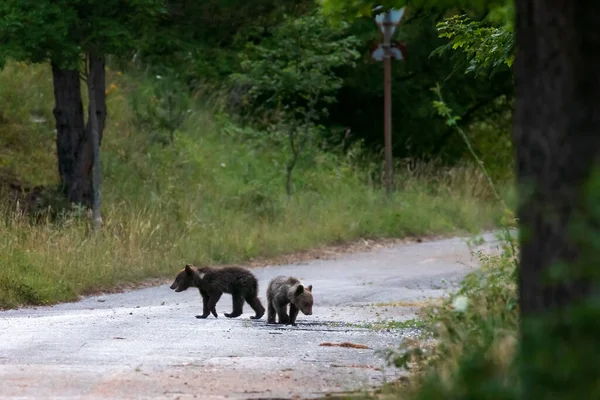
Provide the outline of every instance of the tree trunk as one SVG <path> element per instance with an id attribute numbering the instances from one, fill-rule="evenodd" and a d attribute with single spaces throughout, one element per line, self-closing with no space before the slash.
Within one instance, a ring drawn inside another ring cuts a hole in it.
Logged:
<path id="1" fill-rule="evenodd" d="M 81 94 L 80 75 L 79 71 L 62 69 L 56 64 L 52 62 L 52 69 L 54 86 L 55 106 L 54 112 L 57 132 L 57 148 L 58 166 L 62 189 L 70 203 L 79 204 L 91 209 L 93 203 L 93 188 L 92 177 L 93 149 L 92 132 L 88 116 L 88 124 L 85 124 Z M 90 59 L 90 73 L 88 79 L 93 80 L 96 105 L 99 139 L 102 139 L 106 116 L 105 77 L 104 59 L 100 57 Z"/>
<path id="2" fill-rule="evenodd" d="M 590 372 L 585 370 L 594 351 L 590 348 L 577 350 L 578 343 L 589 345 L 589 335 L 599 333 L 583 326 L 574 317 L 573 306 L 581 307 L 597 287 L 591 276 L 597 276 L 596 262 L 600 257 L 600 248 L 592 246 L 588 241 L 600 238 L 597 226 L 588 226 L 584 236 L 573 228 L 589 225 L 594 206 L 587 203 L 587 188 L 600 156 L 600 38 L 598 31 L 600 19 L 600 1 L 579 2 L 571 0 L 516 0 L 517 23 L 516 91 L 517 95 L 514 134 L 520 200 L 518 214 L 521 230 L 519 284 L 521 318 L 521 346 L 524 398 L 538 399 L 547 398 L 559 399 L 573 394 L 578 382 Z M 590 342 L 598 344 L 597 337 Z M 593 398 L 592 394 L 583 397 Z"/>
<path id="3" fill-rule="evenodd" d="M 583 186 L 591 177 L 592 169 L 599 160 L 600 148 L 600 38 L 597 25 L 600 21 L 600 2 L 581 3 L 570 0 L 518 0 L 517 4 L 518 18 L 518 51 L 516 66 L 517 98 L 514 135 L 517 157 L 517 170 L 521 193 L 521 200 L 518 215 L 524 230 L 521 251 L 522 267 L 520 273 L 521 293 L 521 310 L 524 315 L 541 313 L 549 308 L 559 307 L 588 294 L 591 283 L 584 280 L 562 281 L 552 285 L 542 285 L 542 276 L 552 264 L 561 261 L 572 263 L 580 256 L 578 246 L 568 232 L 574 216 L 584 211 Z"/>
<path id="4" fill-rule="evenodd" d="M 90 69 L 88 78 L 93 83 L 95 96 L 96 114 L 98 125 L 99 143 L 101 144 L 107 114 L 106 101 L 106 83 L 105 62 L 105 58 L 101 56 L 90 56 L 89 63 L 89 67 Z M 89 115 L 88 118 L 88 124 L 85 129 L 91 129 Z"/>
<path id="5" fill-rule="evenodd" d="M 76 174 L 76 167 L 81 156 L 80 144 L 84 135 L 84 120 L 79 71 L 62 69 L 52 62 L 55 105 L 54 112 L 57 133 L 56 142 L 57 149 L 58 167 L 62 188 L 69 201 L 76 204 L 86 204 L 86 195 L 85 190 L 90 184 Z"/>
<path id="6" fill-rule="evenodd" d="M 297 128 L 293 127 L 288 127 L 288 138 L 290 146 L 291 154 L 291 158 L 288 163 L 286 167 L 286 193 L 289 200 L 292 195 L 292 175 L 294 167 L 295 167 L 299 157 L 299 150 L 296 143 Z"/>
<path id="7" fill-rule="evenodd" d="M 94 230 L 98 231 L 101 227 L 102 221 L 100 210 L 101 202 L 101 175 L 100 152 L 100 120 L 104 124 L 102 118 L 105 114 L 105 110 L 98 111 L 97 102 L 103 100 L 103 97 L 99 99 L 96 90 L 97 85 L 104 82 L 104 61 L 90 54 L 88 57 L 89 63 L 89 67 L 87 75 L 87 80 L 89 104 L 89 114 L 87 130 L 91 131 L 93 158 L 93 171 L 92 175 L 93 197 L 93 205 L 92 209 Z M 104 86 L 101 86 L 103 94 L 104 94 Z"/>

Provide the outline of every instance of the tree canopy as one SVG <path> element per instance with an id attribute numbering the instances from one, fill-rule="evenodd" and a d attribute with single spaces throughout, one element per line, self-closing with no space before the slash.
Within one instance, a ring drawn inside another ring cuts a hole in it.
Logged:
<path id="1" fill-rule="evenodd" d="M 89 52 L 122 55 L 135 49 L 144 33 L 151 32 L 158 21 L 157 17 L 164 11 L 163 0 L 108 0 L 104 1 L 74 0 L 51 1 L 47 0 L 5 0 L 0 3 L 0 39 L 4 45 L 0 48 L 0 60 L 4 60 L 8 57 L 19 60 L 30 60 L 35 62 L 51 60 L 66 67 L 79 66 L 82 54 Z"/>

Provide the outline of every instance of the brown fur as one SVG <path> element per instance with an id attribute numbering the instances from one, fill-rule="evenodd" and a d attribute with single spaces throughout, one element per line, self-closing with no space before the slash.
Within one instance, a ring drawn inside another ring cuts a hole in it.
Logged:
<path id="1" fill-rule="evenodd" d="M 237 267 L 232 267 L 216 268 L 206 267 L 198 268 L 188 264 L 178 274 L 170 288 L 178 292 L 186 290 L 190 287 L 194 287 L 198 288 L 203 300 L 203 314 L 195 316 L 198 318 L 206 318 L 211 313 L 217 318 L 218 316 L 215 307 L 223 293 L 231 294 L 233 299 L 233 312 L 223 314 L 229 318 L 235 318 L 239 316 L 243 313 L 243 306 L 245 300 L 252 308 L 257 315 L 249 317 L 252 319 L 259 319 L 264 315 L 265 310 L 261 302 L 257 296 L 258 292 L 258 283 L 254 275 L 249 271 L 245 269 Z"/>
<path id="2" fill-rule="evenodd" d="M 312 293 L 312 285 L 305 287 L 297 278 L 282 276 L 278 276 L 270 281 L 267 291 L 268 311 L 268 315 L 267 322 L 271 324 L 276 323 L 276 313 L 280 324 L 290 324 L 294 325 L 299 311 L 306 315 L 312 315 L 313 298 Z M 290 312 L 288 317 L 287 310 L 287 304 L 290 304 Z"/>

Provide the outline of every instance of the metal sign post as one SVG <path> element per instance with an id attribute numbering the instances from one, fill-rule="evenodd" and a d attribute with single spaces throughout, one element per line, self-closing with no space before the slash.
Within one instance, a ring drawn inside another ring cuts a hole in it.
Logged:
<path id="1" fill-rule="evenodd" d="M 384 66 L 384 147 L 385 161 L 384 180 L 387 194 L 391 194 L 392 188 L 392 103 L 391 91 L 392 87 L 391 64 L 392 57 L 403 61 L 405 47 L 401 44 L 392 43 L 391 39 L 405 11 L 405 6 L 399 10 L 392 9 L 387 12 L 377 15 L 375 19 L 383 34 L 383 43 L 379 45 L 372 53 L 372 57 L 378 61 L 383 60 Z"/>

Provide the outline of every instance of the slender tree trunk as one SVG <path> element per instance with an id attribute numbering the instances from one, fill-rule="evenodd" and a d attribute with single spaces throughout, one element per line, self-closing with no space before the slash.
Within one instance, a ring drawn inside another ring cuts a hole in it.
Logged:
<path id="1" fill-rule="evenodd" d="M 91 131 L 92 146 L 93 154 L 93 170 L 92 177 L 93 197 L 92 216 L 94 228 L 96 231 L 100 230 L 102 223 L 100 208 L 101 204 L 101 174 L 100 151 L 100 123 L 104 124 L 103 116 L 105 116 L 105 109 L 98 112 L 99 108 L 97 104 L 99 99 L 102 103 L 103 97 L 98 99 L 96 88 L 104 82 L 104 61 L 90 54 L 88 57 L 89 65 L 87 76 L 87 80 L 89 104 L 89 114 L 87 130 Z M 100 87 L 104 94 L 104 85 Z"/>
<path id="2" fill-rule="evenodd" d="M 597 27 L 600 22 L 600 1 L 581 2 L 570 0 L 516 0 L 517 22 L 516 92 L 517 96 L 514 132 L 520 201 L 518 210 L 521 232 L 521 257 L 519 275 L 520 310 L 522 314 L 521 341 L 524 399 L 571 398 L 584 378 L 598 380 L 596 361 L 592 359 L 595 370 L 585 370 L 598 346 L 598 309 L 595 313 L 595 331 L 588 325 L 585 329 L 576 318 L 573 306 L 581 307 L 597 287 L 592 277 L 597 276 L 600 248 L 589 243 L 600 238 L 597 221 L 590 226 L 594 204 L 589 208 L 586 189 L 600 158 L 600 34 Z M 587 226 L 588 232 L 583 236 L 573 228 Z M 582 397 L 593 398 L 592 392 Z"/>
<path id="3" fill-rule="evenodd" d="M 88 89 L 88 118 L 85 127 L 85 132 L 79 144 L 81 155 L 77 160 L 76 169 L 77 175 L 85 178 L 87 184 L 86 191 L 86 200 L 85 205 L 89 208 L 93 208 L 94 196 L 93 174 L 94 154 L 94 144 L 92 126 L 92 111 L 90 106 L 92 98 L 91 92 Z M 89 66 L 87 77 L 87 83 L 93 87 L 95 106 L 95 118 L 98 125 L 98 134 L 99 146 L 101 144 L 106 117 L 105 72 L 105 62 L 103 57 L 89 56 L 88 62 Z"/>
<path id="4" fill-rule="evenodd" d="M 291 153 L 291 158 L 288 163 L 286 167 L 286 191 L 288 199 L 290 199 L 292 195 L 292 176 L 294 167 L 295 167 L 299 157 L 299 150 L 296 142 L 297 128 L 289 127 L 288 136 L 290 147 Z"/>
<path id="5" fill-rule="evenodd" d="M 103 56 L 96 56 L 90 55 L 89 62 L 89 74 L 88 79 L 93 83 L 95 96 L 96 115 L 98 124 L 99 143 L 101 144 L 107 115 L 106 100 L 106 82 L 105 59 Z M 89 125 L 90 121 L 90 117 L 88 114 L 88 125 L 85 129 L 90 129 Z"/>
<path id="6" fill-rule="evenodd" d="M 80 72 L 76 70 L 61 69 L 57 64 L 52 63 L 55 103 L 54 113 L 56 122 L 58 167 L 62 188 L 70 203 L 79 204 L 91 209 L 93 202 L 93 188 L 92 177 L 93 149 L 92 132 L 89 119 L 86 125 L 84 121 L 83 105 L 81 95 Z M 96 113 L 98 125 L 99 138 L 101 142 L 106 118 L 105 76 L 104 61 L 103 57 L 92 57 L 90 61 L 90 72 L 88 79 L 93 82 L 96 104 Z"/>

